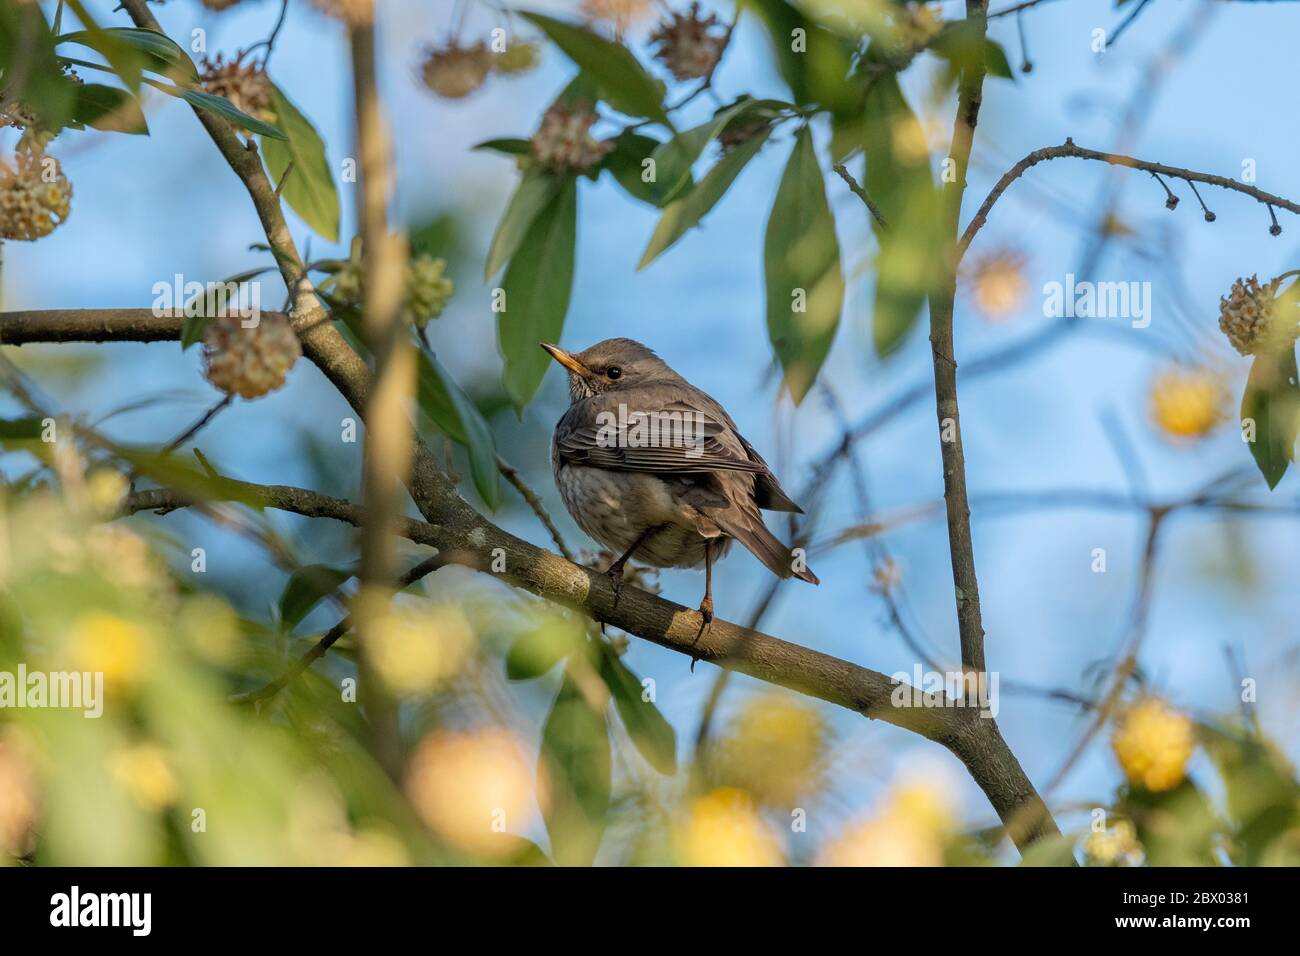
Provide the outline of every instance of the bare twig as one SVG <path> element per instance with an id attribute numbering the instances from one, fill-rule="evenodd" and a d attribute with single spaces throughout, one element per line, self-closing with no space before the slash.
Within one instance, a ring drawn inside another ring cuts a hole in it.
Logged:
<path id="1" fill-rule="evenodd" d="M 519 471 L 498 454 L 497 459 L 498 471 L 520 494 L 550 535 L 560 553 L 568 560 L 577 563 L 574 553 L 570 550 L 540 498 L 536 493 L 525 481 Z"/>
<path id="2" fill-rule="evenodd" d="M 1075 158 L 1093 161 L 1160 174 L 1171 179 L 1180 179 L 1190 183 L 1199 182 L 1246 195 L 1265 205 L 1284 209 L 1295 214 L 1300 214 L 1300 205 L 1284 198 L 1226 177 L 1139 159 L 1118 153 L 1108 153 L 1076 146 L 1072 139 L 1068 138 L 1063 145 L 1035 150 L 1027 155 L 1001 177 L 981 205 L 968 225 L 958 245 L 958 256 L 963 255 L 978 231 L 984 225 L 993 206 L 1010 185 L 1032 167 L 1044 161 L 1062 158 Z"/>
<path id="3" fill-rule="evenodd" d="M 853 193 L 861 200 L 881 228 L 888 228 L 888 224 L 877 206 L 864 189 L 849 172 L 843 163 L 835 163 L 832 168 L 845 182 Z"/>

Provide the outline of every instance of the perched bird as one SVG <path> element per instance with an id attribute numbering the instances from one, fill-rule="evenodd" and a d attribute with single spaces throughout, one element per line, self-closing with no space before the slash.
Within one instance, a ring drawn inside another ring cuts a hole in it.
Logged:
<path id="1" fill-rule="evenodd" d="M 718 402 L 686 381 L 646 346 L 627 338 L 613 338 L 575 354 L 545 342 L 540 346 L 568 371 L 571 405 L 556 425 L 552 450 L 554 478 L 568 510 L 583 531 L 619 556 L 608 570 L 618 600 L 625 564 L 631 559 L 659 567 L 705 567 L 706 583 L 700 610 L 702 631 L 713 619 L 712 562 L 726 554 L 735 538 L 776 575 L 820 583 L 801 557 L 781 543 L 766 527 L 759 509 L 803 513 L 786 494 L 766 463 L 738 431 L 734 422 Z"/>

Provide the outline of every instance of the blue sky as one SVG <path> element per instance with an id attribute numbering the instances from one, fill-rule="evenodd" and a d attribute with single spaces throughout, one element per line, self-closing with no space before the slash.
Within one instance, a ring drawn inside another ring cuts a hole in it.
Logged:
<path id="1" fill-rule="evenodd" d="M 1126 475 L 1101 422 L 1113 415 L 1135 451 L 1154 495 L 1177 496 L 1250 459 L 1231 425 L 1191 450 L 1169 446 L 1147 424 L 1146 387 L 1169 345 L 1225 363 L 1239 392 L 1246 366 L 1216 332 L 1218 299 L 1239 275 L 1271 276 L 1296 267 L 1300 221 L 1281 212 L 1282 237 L 1269 237 L 1267 211 L 1248 197 L 1202 189 L 1218 220 L 1207 225 L 1186 187 L 1174 213 L 1149 175 L 1123 172 L 1120 213 L 1152 255 L 1114 243 L 1092 278 L 1153 282 L 1152 327 L 1092 329 L 1023 364 L 962 385 L 962 417 L 971 495 L 1073 488 L 1126 490 Z M 577 276 L 562 344 L 577 349 L 614 334 L 640 339 L 721 401 L 793 492 L 836 435 L 836 423 L 815 393 L 797 410 L 779 400 L 763 323 L 762 233 L 791 138 L 784 134 L 765 148 L 704 225 L 641 273 L 635 267 L 656 218 L 606 179 L 581 185 Z M 216 279 L 256 264 L 257 223 L 244 192 L 186 108 L 154 100 L 150 137 L 78 136 L 57 149 L 75 189 L 72 219 L 46 240 L 5 246 L 5 308 L 147 306 L 152 285 L 175 274 Z M 450 210 L 470 226 L 457 297 L 432 332 L 442 360 L 473 392 L 488 392 L 499 369 L 488 289 L 479 278 L 487 242 L 516 177 L 508 161 L 469 148 L 494 135 L 528 135 L 571 68 L 549 49 L 539 72 L 494 83 L 464 103 L 433 100 L 415 81 L 420 45 L 445 35 L 450 3 L 382 3 L 382 82 L 397 145 L 400 210 L 412 218 Z M 1235 682 L 1223 659 L 1226 643 L 1243 651 L 1266 728 L 1297 755 L 1296 519 L 1276 518 L 1230 523 L 1195 514 L 1174 519 L 1162 542 L 1143 664 L 1153 683 L 1177 704 L 1214 712 L 1236 707 Z M 1086 668 L 1119 647 L 1136 583 L 1141 515 L 1073 509 L 984 514 L 976 503 L 974 530 L 990 665 L 1004 680 L 1080 689 Z M 1210 22 L 1144 105 L 1148 117 L 1129 150 L 1140 157 L 1236 177 L 1253 158 L 1261 189 L 1300 197 L 1300 132 L 1280 94 L 1300 28 L 1300 4 L 1210 4 Z M 1030 150 L 1066 139 L 1101 150 L 1114 147 L 1118 120 L 1150 62 L 1202 3 L 1154 3 L 1109 53 L 1091 52 L 1091 32 L 1119 22 L 1109 2 L 1047 3 L 1024 16 L 1034 73 L 987 83 L 964 219 L 1004 169 Z M 1064 159 L 1031 170 L 1000 202 L 971 255 L 1010 245 L 1027 255 L 1030 292 L 1020 315 L 995 326 L 959 300 L 955 322 L 959 365 L 1043 328 L 1041 287 L 1077 270 L 1108 168 Z M 201 445 L 232 473 L 251 481 L 306 482 L 299 434 L 322 436 L 347 492 L 360 452 L 335 440 L 345 404 L 305 362 L 282 393 L 224 412 Z M 890 627 L 859 548 L 847 546 L 814 562 L 823 586 L 788 585 L 763 624 L 769 633 L 888 672 L 911 670 L 916 658 Z M 855 420 L 931 374 L 923 333 L 883 364 L 870 354 L 871 238 L 860 204 L 833 176 L 828 182 L 850 284 L 842 326 L 823 374 Z M 48 382 L 63 407 L 101 412 L 147 394 L 176 394 L 156 411 L 113 418 L 108 431 L 125 439 L 165 441 L 215 399 L 199 374 L 199 350 L 123 345 L 94 373 Z M 350 95 L 342 30 L 304 4 L 293 5 L 270 72 L 325 135 L 335 164 L 348 151 Z M 932 405 L 910 407 L 860 446 L 874 507 L 883 511 L 939 499 L 942 485 Z M 955 658 L 956 631 L 946 539 L 941 519 L 908 524 L 885 541 L 901 565 L 909 619 L 930 645 Z M 836 817 L 870 805 L 895 771 L 929 759 L 960 769 L 931 743 L 846 713 L 832 713 L 844 747 Z M 1034 781 L 1045 782 L 1082 726 L 1073 710 L 1061 704 L 1004 692 L 999 724 Z M 634 640 L 628 660 L 659 685 L 659 705 L 688 740 L 716 671 Z M 547 441 L 565 400 L 557 369 L 519 422 L 502 415 L 497 438 L 563 518 L 548 472 Z M 156 10 L 173 37 L 205 28 L 209 50 L 231 50 L 265 35 L 279 7 L 269 0 L 246 0 L 239 11 L 217 16 L 186 0 Z M 756 25 L 743 20 L 717 78 L 721 96 L 784 94 Z M 735 550 L 714 579 L 719 616 L 744 619 L 768 572 Z M 1090 805 L 1112 793 L 1119 774 L 1105 747 L 1093 747 L 1053 798 Z M 171 533 L 207 544 L 241 573 L 264 559 L 193 518 L 172 516 Z M 696 572 L 664 574 L 665 596 L 693 606 L 703 585 Z M 949 775 L 971 823 L 993 818 L 977 789 L 956 771 Z M 841 481 L 822 528 L 852 523 L 855 502 Z M 546 534 L 512 502 L 501 523 L 540 544 Z M 281 581 L 262 574 L 245 596 L 252 607 L 275 600 Z M 1246 590 L 1229 581 L 1235 548 L 1248 555 L 1255 578 Z M 1014 17 L 991 28 L 1019 64 Z M 905 84 L 918 108 L 929 91 L 922 64 Z M 1299 478 L 1288 474 L 1271 499 L 1296 503 Z M 353 194 L 344 186 L 344 236 L 351 235 Z M 1092 550 L 1107 550 L 1108 572 L 1091 572 Z M 328 531 L 315 542 L 325 552 L 347 539 Z M 341 252 L 313 237 L 312 255 Z M 728 703 L 757 685 L 741 678 Z M 90 5 L 106 24 L 112 3 Z M 950 127 L 951 103 L 942 102 L 937 115 Z M 467 32 L 493 25 L 482 11 Z M 290 217 L 301 248 L 308 229 Z M 589 545 L 565 517 L 571 541 Z"/>

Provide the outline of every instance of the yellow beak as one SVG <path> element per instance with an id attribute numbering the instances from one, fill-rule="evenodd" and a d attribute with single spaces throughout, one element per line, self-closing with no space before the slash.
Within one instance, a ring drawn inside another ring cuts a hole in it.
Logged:
<path id="1" fill-rule="evenodd" d="M 539 343 L 541 348 L 547 352 L 553 359 L 572 372 L 587 379 L 592 376 L 591 371 L 587 368 L 571 353 L 552 344 L 544 343 Z"/>

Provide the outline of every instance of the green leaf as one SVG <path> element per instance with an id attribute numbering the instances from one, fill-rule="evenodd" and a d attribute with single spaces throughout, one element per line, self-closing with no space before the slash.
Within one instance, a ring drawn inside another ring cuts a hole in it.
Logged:
<path id="1" fill-rule="evenodd" d="M 662 144 L 659 140 L 634 132 L 625 132 L 617 138 L 614 148 L 603 161 L 602 168 L 608 171 L 626 192 L 637 200 L 653 205 L 659 205 L 658 183 L 645 181 L 644 176 L 647 169 L 646 162 Z"/>
<path id="2" fill-rule="evenodd" d="M 667 125 L 672 125 L 663 106 L 664 89 L 644 69 L 632 53 L 622 44 L 608 40 L 585 28 L 560 21 L 537 13 L 526 12 L 521 15 L 543 31 L 564 53 L 599 85 L 602 98 L 617 110 L 631 116 L 646 117 Z"/>
<path id="3" fill-rule="evenodd" d="M 1273 743 L 1257 734 L 1201 725 L 1197 734 L 1224 781 L 1227 811 L 1234 824 L 1235 838 L 1230 842 L 1237 865 L 1257 866 L 1278 837 L 1298 824 L 1297 817 L 1300 813 L 1300 788 L 1286 758 Z"/>
<path id="4" fill-rule="evenodd" d="M 690 192 L 666 207 L 638 264 L 638 269 L 643 268 L 676 242 L 707 215 L 726 192 L 742 170 L 767 140 L 770 130 L 764 130 L 751 139 L 734 147 L 723 155 L 715 165 Z"/>
<path id="5" fill-rule="evenodd" d="M 319 602 L 334 593 L 340 586 L 355 574 L 351 569 L 337 568 L 321 564 L 314 564 L 299 568 L 291 574 L 282 592 L 279 602 L 281 628 L 288 633 L 301 622 Z"/>
<path id="6" fill-rule="evenodd" d="M 1300 388 L 1295 350 L 1291 348 L 1278 353 L 1259 354 L 1253 362 L 1243 396 L 1241 410 L 1243 434 L 1248 440 L 1252 456 L 1270 488 L 1275 488 L 1294 459 L 1297 430 L 1300 426 Z M 1250 430 L 1253 423 L 1253 436 Z"/>
<path id="7" fill-rule="evenodd" d="M 498 138 L 480 142 L 471 148 L 475 150 L 487 150 L 515 156 L 526 156 L 531 154 L 531 140 L 522 138 Z"/>
<path id="8" fill-rule="evenodd" d="M 115 59 L 119 59 L 122 48 L 128 48 L 142 55 L 144 68 L 184 85 L 198 82 L 199 74 L 192 59 L 180 46 L 163 34 L 149 29 L 123 27 L 81 31 L 57 37 L 56 43 L 74 43 L 94 49 L 116 66 Z M 122 77 L 129 82 L 130 77 L 128 73 Z"/>
<path id="9" fill-rule="evenodd" d="M 43 430 L 43 419 L 35 416 L 15 419 L 0 419 L 0 441 L 18 440 L 22 441 L 39 439 Z"/>
<path id="10" fill-rule="evenodd" d="M 1139 787 L 1122 789 L 1116 810 L 1121 815 L 1132 820 L 1144 849 L 1148 864 L 1153 867 L 1180 866 L 1211 866 L 1216 864 L 1215 848 L 1223 828 L 1208 799 L 1189 777 L 1173 789 L 1156 793 Z"/>
<path id="11" fill-rule="evenodd" d="M 671 775 L 677 773 L 676 748 L 676 733 L 653 702 L 644 699 L 642 682 L 609 647 L 602 645 L 599 666 L 601 675 L 611 693 L 619 714 L 632 741 L 644 758 L 661 773 Z"/>
<path id="12" fill-rule="evenodd" d="M 285 134 L 275 127 L 245 114 L 224 98 L 201 90 L 188 89 L 178 92 L 178 88 L 148 81 L 152 85 L 170 95 L 178 95 L 193 106 L 218 115 L 233 123 L 250 131 L 272 139 L 286 140 Z"/>
<path id="13" fill-rule="evenodd" d="M 567 672 L 543 729 L 539 773 L 550 792 L 549 806 L 544 805 L 544 815 L 552 846 L 552 855 L 562 866 L 588 866 L 594 858 L 604 831 L 610 801 L 611 779 L 611 752 L 605 714 L 596 710 L 581 692 L 572 677 Z"/>
<path id="14" fill-rule="evenodd" d="M 471 475 L 476 490 L 487 506 L 494 510 L 500 505 L 500 487 L 494 440 L 490 428 L 477 407 L 435 356 L 421 352 L 418 357 L 418 401 L 421 409 L 440 430 L 467 449 Z"/>
<path id="15" fill-rule="evenodd" d="M 71 116 L 76 97 L 75 83 L 64 73 L 55 51 L 55 41 L 44 15 L 37 4 L 0 3 L 0 71 L 3 75 L 4 98 L 19 101 L 36 115 L 47 128 L 57 131 L 63 128 Z"/>
<path id="16" fill-rule="evenodd" d="M 505 664 L 507 677 L 513 681 L 530 680 L 544 675 L 563 659 L 580 650 L 586 642 L 583 630 L 574 619 L 556 614 L 546 614 L 538 619 L 513 642 L 506 656 Z"/>
<path id="17" fill-rule="evenodd" d="M 1053 834 L 1040 837 L 1027 847 L 1022 855 L 1019 866 L 1024 867 L 1067 867 L 1075 865 L 1074 848 L 1077 837 L 1066 834 Z"/>
<path id="18" fill-rule="evenodd" d="M 784 0 L 743 0 L 744 7 L 754 11 L 766 27 L 775 52 L 779 71 L 789 87 L 795 102 L 800 105 L 817 105 L 834 113 L 857 109 L 861 101 L 861 83 L 859 78 L 849 78 L 855 52 L 854 42 L 826 28 L 803 14 L 795 5 Z"/>
<path id="19" fill-rule="evenodd" d="M 279 184 L 292 161 L 293 168 L 283 186 L 282 197 L 310 228 L 332 243 L 338 240 L 340 216 L 339 197 L 326 154 L 325 144 L 309 120 L 298 110 L 281 89 L 273 85 L 272 105 L 279 128 L 283 131 L 285 138 L 263 137 L 262 152 L 272 182 Z"/>
<path id="20" fill-rule="evenodd" d="M 1015 75 L 1003 47 L 994 40 L 986 38 L 984 45 L 986 70 L 990 76 L 1009 79 L 1015 82 Z"/>
<path id="21" fill-rule="evenodd" d="M 523 177 L 509 201 L 506 209 L 493 237 L 486 262 L 484 278 L 488 280 L 499 271 L 514 254 L 538 215 L 551 203 L 563 184 L 562 178 L 540 170 L 530 170 Z"/>
<path id="22" fill-rule="evenodd" d="M 551 361 L 538 343 L 560 339 L 572 289 L 577 209 L 576 181 L 569 176 L 549 204 L 532 223 L 511 260 L 502 282 L 504 305 L 498 317 L 498 338 L 505 361 L 504 382 L 507 393 L 517 408 L 522 409 L 535 393 Z"/>
<path id="23" fill-rule="evenodd" d="M 834 220 L 826 196 L 824 182 L 808 128 L 800 128 L 770 214 L 765 237 L 765 269 L 768 335 L 784 371 L 786 385 L 796 405 L 807 394 L 830 348 L 838 325 L 844 296 L 844 286 Z"/>
<path id="24" fill-rule="evenodd" d="M 709 121 L 679 134 L 657 147 L 652 155 L 657 180 L 655 189 L 656 205 L 662 206 L 683 194 L 690 186 L 692 168 L 709 144 L 731 123 L 752 112 L 774 115 L 776 110 L 790 106 L 777 100 L 757 100 L 747 98 L 718 111 Z"/>
<path id="25" fill-rule="evenodd" d="M 138 100 L 129 92 L 119 88 L 98 84 L 85 83 L 78 85 L 71 118 L 73 122 L 105 131 L 148 135 L 148 129 L 146 120 Z"/>
<path id="26" fill-rule="evenodd" d="M 867 95 L 862 130 L 866 169 L 864 187 L 879 207 L 889 227 L 883 228 L 868 214 L 880 245 L 874 268 L 873 341 L 877 354 L 883 357 L 897 350 L 915 324 L 928 296 L 939 279 L 942 258 L 936 251 L 944 247 L 939 192 L 934 186 L 928 156 L 901 144 L 925 141 L 921 125 L 902 94 L 895 76 L 879 77 Z"/>

